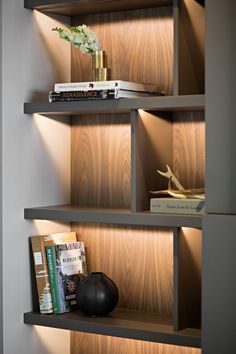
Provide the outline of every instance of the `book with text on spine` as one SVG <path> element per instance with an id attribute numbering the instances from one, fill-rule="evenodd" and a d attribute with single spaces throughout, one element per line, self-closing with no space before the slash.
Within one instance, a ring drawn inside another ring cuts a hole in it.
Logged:
<path id="1" fill-rule="evenodd" d="M 130 91 L 115 89 L 107 90 L 103 89 L 103 90 L 78 91 L 60 91 L 62 92 L 50 91 L 49 94 L 49 102 L 53 102 L 74 101 L 85 100 L 106 99 L 111 99 L 128 98 L 151 97 L 154 95 L 153 94 L 145 92 Z"/>
<path id="2" fill-rule="evenodd" d="M 54 91 L 60 92 L 63 91 L 79 91 L 100 90 L 110 90 L 117 89 L 133 91 L 154 92 L 156 91 L 156 87 L 154 84 L 142 83 L 138 83 L 120 80 L 110 80 L 108 81 L 100 81 L 82 82 L 60 83 L 56 83 L 54 86 Z"/>
<path id="3" fill-rule="evenodd" d="M 48 272 L 48 268 L 45 250 L 45 246 L 74 241 L 77 241 L 76 232 L 65 232 L 63 233 L 56 233 L 45 235 L 31 236 L 30 238 L 33 257 L 34 269 L 35 276 L 37 288 L 38 297 L 40 313 L 44 314 L 53 313 L 52 299 Z"/>
<path id="4" fill-rule="evenodd" d="M 46 246 L 46 251 L 48 266 L 52 298 L 53 308 L 54 313 L 57 314 L 68 312 L 77 305 L 76 300 L 76 290 L 80 281 L 87 273 L 86 261 L 85 256 L 85 251 L 83 242 L 70 242 L 68 243 L 52 246 Z"/>
<path id="5" fill-rule="evenodd" d="M 205 213 L 205 201 L 203 200 L 195 199 L 191 199 L 163 198 L 151 198 L 150 201 L 150 212 L 156 213 L 160 213 L 177 214 L 201 215 Z"/>

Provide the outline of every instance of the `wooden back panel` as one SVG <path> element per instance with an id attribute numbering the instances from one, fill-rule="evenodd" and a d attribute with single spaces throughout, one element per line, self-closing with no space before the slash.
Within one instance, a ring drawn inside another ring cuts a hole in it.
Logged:
<path id="1" fill-rule="evenodd" d="M 72 354 L 201 354 L 201 349 L 191 348 L 184 347 L 164 344 L 147 342 L 143 341 L 120 338 L 90 334 L 81 333 L 77 332 L 72 332 L 71 341 L 71 345 L 73 348 Z"/>
<path id="2" fill-rule="evenodd" d="M 179 0 L 178 41 L 178 80 L 179 82 L 178 87 L 179 91 L 178 94 L 196 94 L 204 93 L 205 88 L 204 88 L 205 52 L 205 13 L 203 5 L 195 0 Z"/>
<path id="3" fill-rule="evenodd" d="M 185 188 L 191 188 L 204 187 L 205 183 L 205 129 L 204 112 L 201 111 L 197 112 L 175 112 L 173 116 L 173 172 Z"/>
<path id="4" fill-rule="evenodd" d="M 131 143 L 130 120 L 129 115 L 124 114 L 114 115 L 98 115 L 73 117 L 72 122 L 72 128 L 71 169 L 71 200 L 73 204 L 83 207 L 117 207 L 130 208 L 130 184 L 131 176 L 130 157 Z"/>
<path id="5" fill-rule="evenodd" d="M 165 91 L 166 94 L 171 94 L 172 90 L 173 64 L 173 26 L 172 7 L 166 7 L 162 8 L 154 8 L 120 12 L 74 17 L 71 24 L 76 25 L 85 24 L 91 27 L 101 39 L 102 46 L 108 56 L 108 64 L 111 69 L 111 79 L 139 82 L 154 83 L 159 91 Z M 72 48 L 72 81 L 87 81 L 91 80 L 91 59 L 89 55 L 81 54 L 78 49 Z"/>

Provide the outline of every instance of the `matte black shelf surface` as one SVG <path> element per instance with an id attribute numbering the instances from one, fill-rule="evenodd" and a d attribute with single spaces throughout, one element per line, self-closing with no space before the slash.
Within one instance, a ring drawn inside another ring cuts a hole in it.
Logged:
<path id="1" fill-rule="evenodd" d="M 120 1 L 114 0 L 72 0 L 68 1 L 64 0 L 24 0 L 24 7 L 29 9 L 33 9 L 46 12 L 64 15 L 71 16 L 86 14 L 106 12 L 117 11 L 130 10 L 140 8 L 154 7 L 161 6 L 168 6 L 173 4 L 173 0 L 118 0 Z"/>
<path id="2" fill-rule="evenodd" d="M 116 309 L 108 316 L 94 318 L 85 316 L 80 312 L 78 311 L 57 315 L 52 314 L 48 315 L 43 315 L 37 312 L 24 313 L 24 323 L 32 325 L 36 325 L 90 333 L 141 340 L 155 342 L 184 346 L 200 348 L 201 346 L 201 331 L 197 329 L 186 329 L 179 331 L 174 331 L 170 319 L 163 319 L 153 314 L 131 311 L 120 309 Z"/>
<path id="3" fill-rule="evenodd" d="M 63 115 L 77 115 L 87 113 L 111 113 L 128 112 L 134 109 L 141 109 L 151 111 L 187 111 L 204 110 L 204 95 L 185 95 L 181 96 L 166 96 L 162 97 L 158 96 L 154 97 L 136 98 L 128 98 L 100 100 L 85 100 L 69 102 L 40 102 L 24 103 L 24 113 L 29 114 L 33 114 L 35 113 L 48 115 L 52 114 Z"/>
<path id="4" fill-rule="evenodd" d="M 78 222 L 110 223 L 113 224 L 136 225 L 146 225 L 164 227 L 190 227 L 201 228 L 202 220 L 202 216 L 197 215 L 161 214 L 146 212 L 134 212 L 124 209 L 113 209 L 91 208 L 81 208 L 74 206 L 65 205 L 61 206 L 53 206 L 30 208 L 26 208 L 24 211 L 24 215 L 25 219 L 55 220 L 59 221 Z"/>

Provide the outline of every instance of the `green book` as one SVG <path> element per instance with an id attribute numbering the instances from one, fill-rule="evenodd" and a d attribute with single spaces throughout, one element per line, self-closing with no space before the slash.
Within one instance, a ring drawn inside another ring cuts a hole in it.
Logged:
<path id="1" fill-rule="evenodd" d="M 60 297 L 59 292 L 59 286 L 57 276 L 57 266 L 56 255 L 56 251 L 54 246 L 46 246 L 46 251 L 48 267 L 49 279 L 50 283 L 52 300 L 53 310 L 54 313 L 57 314 L 65 312 L 67 312 L 70 310 L 63 309 L 61 305 Z"/>

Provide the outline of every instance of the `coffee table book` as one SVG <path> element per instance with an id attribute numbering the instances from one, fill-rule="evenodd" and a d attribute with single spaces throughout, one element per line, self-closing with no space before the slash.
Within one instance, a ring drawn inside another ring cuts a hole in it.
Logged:
<path id="1" fill-rule="evenodd" d="M 156 87 L 154 84 L 138 83 L 120 80 L 111 80 L 107 81 L 100 81 L 82 82 L 60 83 L 55 83 L 54 87 L 54 91 L 60 92 L 67 91 L 79 91 L 100 90 L 124 90 L 135 91 L 150 92 L 154 92 L 156 91 Z"/>
<path id="2" fill-rule="evenodd" d="M 203 200 L 185 198 L 187 199 L 167 198 L 151 198 L 150 201 L 150 212 L 153 213 L 176 214 L 203 215 L 205 212 L 205 201 Z"/>

